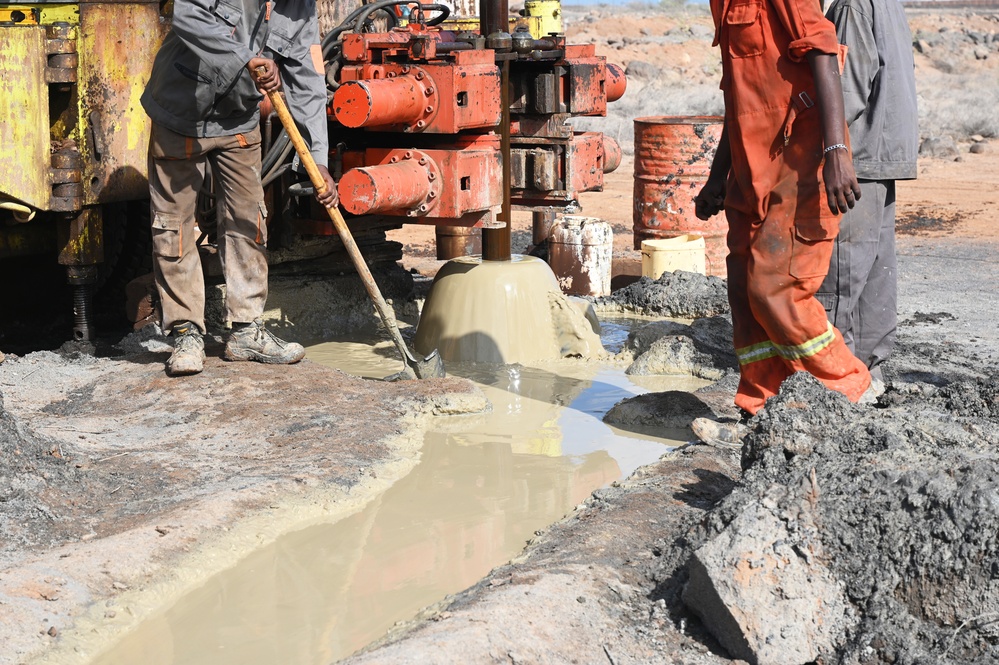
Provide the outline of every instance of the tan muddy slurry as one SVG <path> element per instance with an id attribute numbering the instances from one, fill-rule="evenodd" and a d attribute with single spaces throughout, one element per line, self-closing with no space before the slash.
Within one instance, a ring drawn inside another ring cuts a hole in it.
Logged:
<path id="1" fill-rule="evenodd" d="M 556 360 L 567 356 L 598 357 L 603 351 L 597 334 L 578 306 L 562 293 L 555 276 L 548 264 L 533 256 L 514 255 L 509 261 L 484 261 L 479 256 L 462 257 L 448 262 L 438 272 L 422 313 L 415 340 L 416 350 L 426 354 L 437 348 L 445 361 L 466 361 L 496 363 L 532 363 Z"/>
<path id="2" fill-rule="evenodd" d="M 623 398 L 652 389 L 692 390 L 704 383 L 676 377 L 638 386 L 610 363 L 565 361 L 530 366 L 449 363 L 448 371 L 479 383 L 493 406 L 490 414 L 448 418 L 427 434 L 419 466 L 359 512 L 337 523 L 314 526 L 292 533 L 248 555 L 237 566 L 208 580 L 203 586 L 149 620 L 92 663 L 98 665 L 134 663 L 163 664 L 241 664 L 303 663 L 323 665 L 344 657 L 383 635 L 394 623 L 409 619 L 423 608 L 473 584 L 495 567 L 517 555 L 535 532 L 560 519 L 597 488 L 606 485 L 657 459 L 685 436 L 682 431 L 671 433 L 679 439 L 617 430 L 602 423 L 602 414 Z M 333 342 L 310 348 L 309 358 L 362 377 L 384 376 L 395 363 L 392 345 Z"/>

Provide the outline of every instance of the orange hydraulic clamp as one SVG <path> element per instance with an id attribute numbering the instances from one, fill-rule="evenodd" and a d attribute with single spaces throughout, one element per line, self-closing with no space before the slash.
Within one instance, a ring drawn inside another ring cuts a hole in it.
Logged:
<path id="1" fill-rule="evenodd" d="M 458 223 L 474 226 L 492 223 L 492 217 L 502 204 L 502 169 L 498 141 L 495 136 L 488 135 L 445 147 L 421 150 L 372 148 L 346 151 L 342 157 L 344 173 L 338 184 L 338 193 L 344 208 L 354 215 L 375 214 L 410 217 L 409 222 L 430 223 Z"/>
<path id="2" fill-rule="evenodd" d="M 574 204 L 580 192 L 602 189 L 604 175 L 620 163 L 620 146 L 600 133 L 574 133 L 567 121 L 572 116 L 605 116 L 608 102 L 619 99 L 627 89 L 623 70 L 596 55 L 594 45 L 569 45 L 561 33 L 537 38 L 524 31 L 505 32 L 505 21 L 499 30 L 454 32 L 416 23 L 381 33 L 351 33 L 341 36 L 341 63 L 337 68 L 338 81 L 329 109 L 344 147 L 338 156 L 342 173 L 338 188 L 342 204 L 351 214 L 405 217 L 407 222 L 460 226 L 492 226 L 503 201 L 503 171 L 499 135 L 503 114 L 499 63 L 509 61 L 511 203 L 518 208 L 563 208 Z"/>
<path id="3" fill-rule="evenodd" d="M 449 60 L 412 64 L 393 63 L 348 65 L 341 70 L 341 85 L 333 95 L 332 110 L 338 122 L 347 127 L 389 131 L 453 134 L 470 129 L 490 129 L 498 124 L 502 116 L 499 74 L 494 62 L 492 51 L 456 51 Z"/>

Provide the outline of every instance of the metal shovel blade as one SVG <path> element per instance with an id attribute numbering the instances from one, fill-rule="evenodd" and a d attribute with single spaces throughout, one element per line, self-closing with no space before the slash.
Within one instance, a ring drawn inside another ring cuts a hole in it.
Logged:
<path id="1" fill-rule="evenodd" d="M 436 349 L 421 360 L 413 356 L 407 349 L 404 354 L 405 368 L 399 372 L 385 377 L 385 381 L 392 382 L 407 380 L 439 378 L 446 378 L 446 373 L 443 362 Z"/>

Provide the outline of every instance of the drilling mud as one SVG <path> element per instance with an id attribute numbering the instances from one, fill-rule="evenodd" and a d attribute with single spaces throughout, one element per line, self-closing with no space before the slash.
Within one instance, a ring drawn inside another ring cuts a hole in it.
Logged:
<path id="1" fill-rule="evenodd" d="M 209 338 L 205 373 L 178 382 L 163 374 L 166 351 L 146 351 L 113 359 L 70 353 L 41 352 L 18 358 L 8 356 L 0 368 L 0 495 L 2 499 L 0 553 L 0 662 L 21 663 L 31 654 L 44 654 L 45 661 L 81 661 L 171 598 L 291 528 L 351 514 L 415 465 L 425 420 L 436 414 L 477 412 L 487 408 L 483 394 L 462 378 L 394 385 L 364 381 L 311 362 L 288 367 L 221 362 L 221 343 Z M 146 348 L 165 348 L 161 338 L 146 340 Z"/>
<path id="2" fill-rule="evenodd" d="M 516 556 L 536 533 L 564 515 L 596 489 L 628 475 L 686 440 L 682 427 L 674 431 L 679 440 L 613 428 L 599 422 L 604 412 L 624 396 L 644 392 L 613 366 L 568 361 L 537 367 L 453 363 L 449 370 L 475 381 L 492 406 L 488 413 L 439 421 L 425 436 L 419 464 L 409 474 L 348 519 L 291 533 L 259 550 L 148 621 L 92 663 L 103 664 L 132 662 L 155 643 L 156 655 L 142 656 L 146 663 L 259 663 L 290 662 L 325 664 L 347 656 L 382 635 L 397 621 L 408 620 L 424 607 L 477 582 L 493 568 Z M 389 360 L 367 345 L 333 342 L 310 348 L 310 358 L 364 377 L 384 374 Z M 704 383 L 681 377 L 658 380 L 658 388 L 695 388 Z"/>
<path id="3" fill-rule="evenodd" d="M 438 272 L 423 310 L 415 340 L 417 350 L 427 354 L 436 347 L 444 360 L 489 363 L 532 363 L 556 360 L 570 356 L 599 358 L 603 353 L 596 327 L 586 317 L 582 307 L 563 295 L 554 274 L 548 264 L 533 256 L 514 255 L 509 261 L 489 261 L 476 257 L 464 257 L 450 261 Z"/>

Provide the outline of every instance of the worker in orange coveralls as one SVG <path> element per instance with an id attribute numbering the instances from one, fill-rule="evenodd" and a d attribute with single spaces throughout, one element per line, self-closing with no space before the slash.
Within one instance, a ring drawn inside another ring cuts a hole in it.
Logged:
<path id="1" fill-rule="evenodd" d="M 818 0 L 710 0 L 722 57 L 725 124 L 708 179 L 695 201 L 696 215 L 703 220 L 725 209 L 729 225 L 728 286 L 740 376 L 735 402 L 747 414 L 755 414 L 793 372 L 808 371 L 828 387 L 858 402 L 872 380 L 866 366 L 851 353 L 838 330 L 827 321 L 824 307 L 814 296 L 826 275 L 841 215 L 861 196 L 848 145 L 840 79 L 840 49 L 834 26 L 823 16 Z M 740 446 L 745 427 L 738 424 L 698 420 L 692 426 L 699 438 Z"/>

